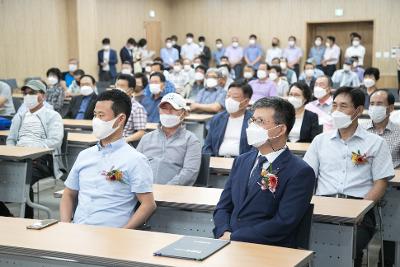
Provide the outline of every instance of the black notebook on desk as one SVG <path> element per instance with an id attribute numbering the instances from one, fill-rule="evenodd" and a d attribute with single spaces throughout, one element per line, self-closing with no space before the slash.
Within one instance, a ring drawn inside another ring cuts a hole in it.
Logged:
<path id="1" fill-rule="evenodd" d="M 213 239 L 209 238 L 195 237 L 182 237 L 182 238 L 171 244 L 154 253 L 155 256 L 160 256 L 176 258 L 183 259 L 187 259 L 201 261 L 205 259 L 221 249 L 230 243 L 230 241 L 226 240 Z"/>

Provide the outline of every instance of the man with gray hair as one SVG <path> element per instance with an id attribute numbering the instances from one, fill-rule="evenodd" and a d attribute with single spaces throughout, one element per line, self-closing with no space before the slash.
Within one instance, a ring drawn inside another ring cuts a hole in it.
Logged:
<path id="1" fill-rule="evenodd" d="M 224 109 L 225 105 L 226 91 L 222 87 L 218 85 L 218 81 L 223 77 L 221 71 L 215 68 L 209 68 L 206 74 L 205 86 L 206 87 L 199 91 L 195 102 L 190 105 L 191 111 L 209 113 L 217 113 Z"/>
<path id="2" fill-rule="evenodd" d="M 217 68 L 221 71 L 222 77 L 223 78 L 219 79 L 219 85 L 226 91 L 227 91 L 230 85 L 233 81 L 231 77 L 230 76 L 230 71 L 228 65 L 222 65 Z"/>

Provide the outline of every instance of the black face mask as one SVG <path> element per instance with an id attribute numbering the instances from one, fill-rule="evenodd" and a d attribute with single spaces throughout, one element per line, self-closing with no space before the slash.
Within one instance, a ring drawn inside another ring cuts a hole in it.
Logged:
<path id="1" fill-rule="evenodd" d="M 272 47 L 277 47 L 279 45 L 276 43 L 272 43 Z"/>

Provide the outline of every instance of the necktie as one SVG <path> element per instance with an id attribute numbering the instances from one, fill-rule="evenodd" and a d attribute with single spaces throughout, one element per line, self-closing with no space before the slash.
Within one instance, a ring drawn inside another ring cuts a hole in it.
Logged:
<path id="1" fill-rule="evenodd" d="M 248 185 L 248 192 L 253 184 L 257 182 L 260 182 L 261 178 L 261 173 L 263 164 L 266 162 L 267 162 L 267 158 L 264 156 L 260 155 L 258 158 L 258 161 L 256 166 L 251 174 L 249 178 Z"/>

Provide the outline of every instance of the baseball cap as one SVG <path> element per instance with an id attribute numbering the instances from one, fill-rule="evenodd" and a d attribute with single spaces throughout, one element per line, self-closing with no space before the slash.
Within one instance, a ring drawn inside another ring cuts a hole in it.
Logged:
<path id="1" fill-rule="evenodd" d="M 23 90 L 27 88 L 29 88 L 35 91 L 44 91 L 42 92 L 46 93 L 46 85 L 42 82 L 39 80 L 30 80 L 20 89 Z"/>
<path id="2" fill-rule="evenodd" d="M 163 97 L 159 105 L 160 106 L 164 103 L 168 103 L 172 105 L 174 109 L 179 110 L 183 109 L 188 110 L 188 108 L 185 100 L 180 94 L 174 93 L 169 93 Z"/>

